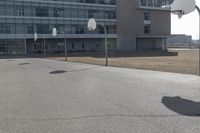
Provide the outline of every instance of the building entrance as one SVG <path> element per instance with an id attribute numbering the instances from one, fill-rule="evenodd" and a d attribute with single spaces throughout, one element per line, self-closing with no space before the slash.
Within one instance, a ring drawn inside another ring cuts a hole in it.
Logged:
<path id="1" fill-rule="evenodd" d="M 34 41 L 31 39 L 30 41 L 28 38 L 27 43 L 27 54 L 34 54 L 32 55 L 39 54 L 44 54 L 44 42 L 41 38 L 41 40 Z"/>
<path id="2" fill-rule="evenodd" d="M 33 45 L 33 49 L 32 47 L 33 53 L 34 54 L 40 54 L 44 53 L 44 44 L 38 43 L 39 42 L 34 42 Z"/>

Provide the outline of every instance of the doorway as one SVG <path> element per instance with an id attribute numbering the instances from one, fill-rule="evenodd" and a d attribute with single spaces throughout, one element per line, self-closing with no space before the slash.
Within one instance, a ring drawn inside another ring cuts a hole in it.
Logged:
<path id="1" fill-rule="evenodd" d="M 43 44 L 36 42 L 34 42 L 33 45 L 33 54 L 42 54 L 43 52 Z"/>

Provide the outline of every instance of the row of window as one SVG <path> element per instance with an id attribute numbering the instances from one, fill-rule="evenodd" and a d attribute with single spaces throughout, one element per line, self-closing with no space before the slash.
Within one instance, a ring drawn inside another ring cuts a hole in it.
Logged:
<path id="1" fill-rule="evenodd" d="M 26 40 L 26 48 L 25 45 L 25 40 L 23 39 L 10 39 L 6 40 L 2 39 L 0 41 L 0 55 L 11 54 L 25 54 L 26 52 L 29 54 L 40 54 L 44 53 L 44 41 L 42 40 L 38 40 L 35 42 L 28 40 Z M 95 40 L 95 43 L 90 42 L 81 40 L 80 39 L 77 43 L 77 40 L 72 41 L 72 40 L 68 42 L 67 43 L 67 51 L 70 52 L 96 52 L 100 50 L 102 46 L 101 43 L 103 41 L 99 40 Z M 64 43 L 62 39 L 55 39 L 53 40 L 46 40 L 46 46 L 45 44 L 46 53 L 49 54 L 64 54 L 64 50 L 65 48 Z M 109 50 L 111 47 L 111 43 L 109 40 L 108 46 Z M 93 45 L 90 45 L 91 44 Z"/>
<path id="2" fill-rule="evenodd" d="M 81 24 L 66 24 L 68 25 L 60 24 L 32 24 L 16 24 L 0 23 L 0 34 L 32 34 L 36 33 L 41 34 L 52 34 L 52 29 L 55 28 L 57 29 L 58 34 L 104 34 L 104 31 L 102 27 L 100 25 L 96 30 L 92 32 L 87 30 L 87 25 Z M 116 25 L 105 25 L 107 30 L 108 34 L 116 34 Z"/>
<path id="3" fill-rule="evenodd" d="M 98 4 L 108 4 L 115 5 L 116 4 L 116 0 L 75 0 L 71 1 L 73 0 L 69 0 L 67 1 L 74 2 L 85 3 Z M 58 1 L 65 1 L 66 3 L 66 0 L 55 0 Z M 51 0 L 49 0 L 49 1 L 50 1 Z"/>
<path id="4" fill-rule="evenodd" d="M 149 7 L 153 7 L 166 8 L 171 8 L 168 6 L 172 4 L 171 3 L 174 1 L 172 0 L 140 0 L 141 6 Z"/>
<path id="5" fill-rule="evenodd" d="M 71 44 L 71 49 L 76 49 L 74 48 L 83 49 L 85 48 L 85 43 L 83 42 L 80 43 L 82 44 L 75 44 L 73 41 Z M 56 45 L 52 45 L 51 47 L 53 47 L 51 49 L 56 50 L 64 50 L 65 46 L 64 48 L 64 43 L 60 43 Z M 33 45 L 33 49 L 36 51 L 39 50 L 43 50 L 43 44 L 38 43 L 34 43 Z M 46 46 L 46 50 L 50 49 L 51 48 L 47 47 L 50 45 L 44 45 Z M 97 49 L 99 46 L 100 45 L 96 45 Z M 58 47 L 55 47 L 56 46 Z"/>
<path id="6" fill-rule="evenodd" d="M 16 39 L 18 40 L 7 40 L 7 43 L 6 40 L 0 40 L 0 55 L 11 54 L 24 54 L 25 49 L 24 44 L 24 40 L 20 40 Z"/>
<path id="7" fill-rule="evenodd" d="M 95 7 L 87 8 L 80 8 L 76 6 L 74 7 L 41 7 L 43 6 L 35 7 L 31 7 L 27 6 L 23 7 L 24 6 L 5 5 L 0 5 L 0 15 L 7 16 L 26 16 L 33 17 L 31 16 L 42 17 L 51 17 L 70 18 L 91 18 L 108 19 L 116 19 L 116 13 L 115 8 L 106 10 L 104 9 L 99 9 L 98 7 L 94 8 Z"/>
<path id="8" fill-rule="evenodd" d="M 144 13 L 144 34 L 150 34 L 151 32 L 151 12 L 149 10 L 145 10 Z"/>
<path id="9" fill-rule="evenodd" d="M 40 3 L 47 2 L 58 2 L 56 3 L 61 2 L 65 2 L 63 3 L 67 2 L 80 3 L 97 4 L 102 4 L 111 5 L 115 5 L 116 4 L 116 0 L 36 0 L 32 2 L 42 2 Z M 26 2 L 30 2 L 30 0 L 22 0 L 20 1 Z M 7 0 L 3 0 L 5 1 Z M 21 0 L 17 0 L 19 1 Z"/>

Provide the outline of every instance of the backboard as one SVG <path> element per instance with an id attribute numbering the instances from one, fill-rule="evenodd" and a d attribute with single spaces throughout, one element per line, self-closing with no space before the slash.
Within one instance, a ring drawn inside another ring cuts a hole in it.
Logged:
<path id="1" fill-rule="evenodd" d="M 57 30 L 58 29 L 54 28 L 53 27 L 52 34 L 54 37 L 57 36 Z"/>
<path id="2" fill-rule="evenodd" d="M 195 0 L 174 0 L 173 5 L 172 3 L 171 9 L 172 13 L 178 15 L 180 18 L 183 14 L 184 15 L 188 14 L 194 11 L 195 9 Z"/>
<path id="3" fill-rule="evenodd" d="M 87 24 L 88 28 L 88 30 L 90 30 L 91 31 L 96 29 L 96 22 L 94 18 L 90 18 L 88 22 L 88 26 Z"/>

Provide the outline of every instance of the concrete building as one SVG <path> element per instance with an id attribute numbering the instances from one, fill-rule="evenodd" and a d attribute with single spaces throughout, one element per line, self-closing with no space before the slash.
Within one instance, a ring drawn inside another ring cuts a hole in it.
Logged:
<path id="1" fill-rule="evenodd" d="M 190 48 L 194 46 L 192 41 L 192 37 L 191 35 L 179 34 L 174 34 L 170 36 L 167 38 L 167 47 L 172 48 Z"/>
<path id="2" fill-rule="evenodd" d="M 68 52 L 102 52 L 104 49 L 104 32 L 102 27 L 98 25 L 97 30 L 92 32 L 87 30 L 87 23 L 89 18 L 95 18 L 97 22 L 105 25 L 108 33 L 108 49 L 114 51 L 130 51 L 152 49 L 163 49 L 166 37 L 170 34 L 170 14 L 169 5 L 171 0 L 95 0 L 0 0 L 0 55 L 15 54 L 57 54 L 64 53 L 65 48 L 64 44 L 66 41 L 66 48 Z M 56 37 L 51 36 L 53 28 L 57 28 L 58 34 Z M 38 40 L 34 40 L 34 34 L 37 33 Z"/>
<path id="3" fill-rule="evenodd" d="M 173 0 L 119 0 L 117 4 L 117 21 L 118 49 L 126 51 L 140 50 L 155 49 L 166 49 L 166 37 L 170 35 L 171 31 L 171 21 L 170 4 L 171 4 Z"/>

